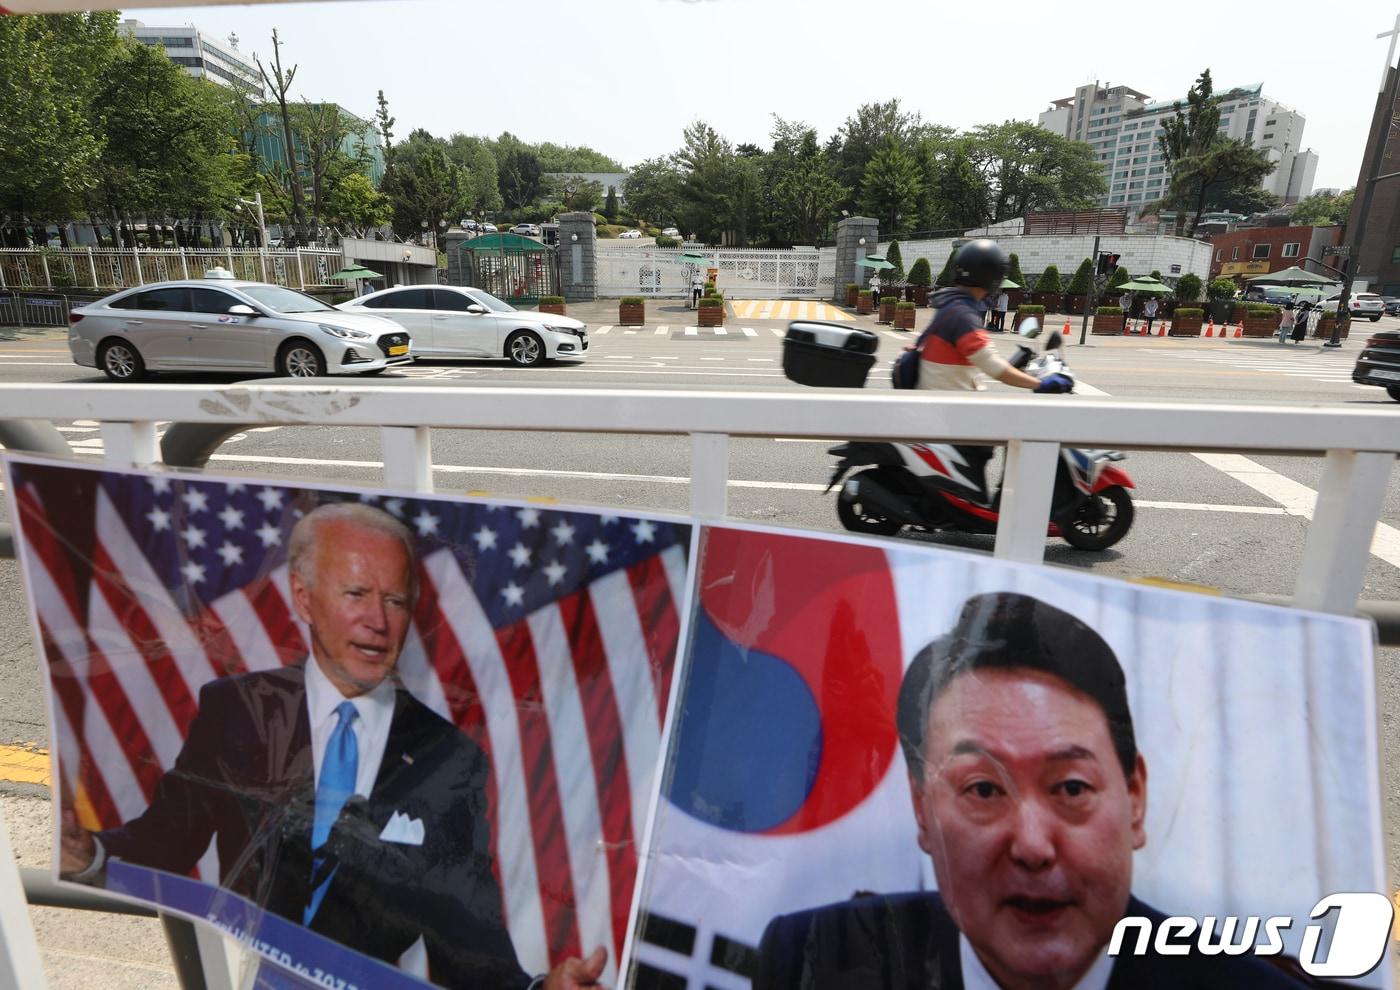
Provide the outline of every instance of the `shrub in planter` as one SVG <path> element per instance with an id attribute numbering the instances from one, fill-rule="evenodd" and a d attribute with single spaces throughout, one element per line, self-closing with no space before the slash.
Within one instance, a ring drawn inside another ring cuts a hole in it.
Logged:
<path id="1" fill-rule="evenodd" d="M 1105 297 L 1112 297 L 1116 296 L 1115 290 L 1120 286 L 1132 280 L 1132 277 L 1126 268 L 1122 266 L 1118 266 L 1109 280 L 1105 289 Z"/>
<path id="2" fill-rule="evenodd" d="M 922 257 L 917 259 L 910 269 L 907 280 L 913 291 L 913 302 L 917 305 L 924 305 L 927 300 L 928 292 L 932 279 L 931 269 L 927 258 Z"/>
<path id="3" fill-rule="evenodd" d="M 871 290 L 862 289 L 858 291 L 857 306 L 857 311 L 861 314 L 870 314 L 873 310 L 873 296 Z"/>
<path id="4" fill-rule="evenodd" d="M 1034 318 L 1044 324 L 1046 310 L 1043 305 L 1035 304 L 1023 304 L 1018 307 L 1012 319 L 1013 327 L 1018 328 L 1027 319 Z"/>
<path id="5" fill-rule="evenodd" d="M 1169 331 L 1169 336 L 1195 337 L 1200 335 L 1205 315 L 1204 310 L 1200 308 L 1178 308 L 1173 315 Z"/>
<path id="6" fill-rule="evenodd" d="M 1200 278 L 1193 273 L 1188 273 L 1179 279 L 1174 289 L 1174 296 L 1177 301 L 1183 303 L 1191 303 L 1199 300 L 1203 289 L 1203 284 Z"/>
<path id="7" fill-rule="evenodd" d="M 546 313 L 558 315 L 565 315 L 565 299 L 561 296 L 543 296 L 540 300 L 538 311 L 542 313 Z"/>
<path id="8" fill-rule="evenodd" d="M 719 295 L 716 282 L 707 280 L 704 285 L 703 296 Z"/>
<path id="9" fill-rule="evenodd" d="M 894 323 L 895 329 L 914 329 L 916 302 L 905 301 L 897 304 Z"/>
<path id="10" fill-rule="evenodd" d="M 645 324 L 645 301 L 643 296 L 627 296 L 621 298 L 619 302 L 619 313 L 618 324 L 626 326 L 637 326 Z"/>
<path id="11" fill-rule="evenodd" d="M 1244 307 L 1243 334 L 1247 337 L 1270 337 L 1277 332 L 1282 308 L 1273 305 L 1259 304 L 1249 304 Z"/>
<path id="12" fill-rule="evenodd" d="M 699 302 L 698 316 L 699 325 L 703 327 L 719 326 L 723 324 L 725 314 L 723 297 L 717 294 L 702 296 Z"/>
<path id="13" fill-rule="evenodd" d="M 1018 254 L 1013 252 L 1009 256 L 1008 278 L 1024 288 L 1026 281 L 1021 269 Z"/>
<path id="14" fill-rule="evenodd" d="M 1124 327 L 1124 317 L 1122 309 L 1115 305 L 1098 306 L 1094 312 L 1093 333 L 1097 335 L 1121 335 Z"/>
<path id="15" fill-rule="evenodd" d="M 1043 306 L 1047 312 L 1055 312 L 1059 308 L 1063 289 L 1062 281 L 1057 267 L 1051 264 L 1041 275 L 1035 284 L 1032 295 L 1034 304 Z"/>
<path id="16" fill-rule="evenodd" d="M 860 286 L 856 283 L 846 283 L 846 306 L 852 308 L 856 307 Z"/>
<path id="17" fill-rule="evenodd" d="M 1206 286 L 1206 295 L 1209 302 L 1208 308 L 1210 317 L 1218 323 L 1230 321 L 1234 315 L 1234 306 L 1233 302 L 1236 289 L 1234 282 L 1230 279 L 1221 277 L 1213 280 Z"/>
<path id="18" fill-rule="evenodd" d="M 954 285 L 954 260 L 958 249 L 951 250 L 945 265 L 939 274 L 936 281 L 937 287 L 942 288 Z"/>
<path id="19" fill-rule="evenodd" d="M 658 235 L 655 240 L 657 248 L 674 248 L 679 247 L 680 241 L 676 238 L 663 235 Z"/>
<path id="20" fill-rule="evenodd" d="M 1086 257 L 1076 271 L 1070 282 L 1066 292 L 1066 312 L 1074 314 L 1082 314 L 1087 304 L 1088 297 L 1093 287 L 1093 277 L 1092 262 Z"/>
<path id="21" fill-rule="evenodd" d="M 878 322 L 883 323 L 890 323 L 893 321 L 896 308 L 899 302 L 895 297 L 883 294 L 882 293 L 878 316 Z"/>

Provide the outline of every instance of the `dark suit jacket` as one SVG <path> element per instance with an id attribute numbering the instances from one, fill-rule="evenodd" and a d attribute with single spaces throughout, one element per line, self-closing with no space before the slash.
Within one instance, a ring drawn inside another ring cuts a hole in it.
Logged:
<path id="1" fill-rule="evenodd" d="M 484 753 L 456 728 L 400 688 L 380 769 L 368 800 L 351 797 L 330 835 L 327 861 L 338 866 L 310 928 L 361 953 L 393 963 L 421 936 L 425 939 L 432 981 L 445 987 L 523 987 L 528 984 L 503 923 L 501 894 L 493 873 L 486 790 L 489 768 Z M 99 836 L 111 857 L 176 874 L 188 874 L 215 838 L 224 887 L 301 925 L 310 894 L 313 864 L 310 843 L 314 806 L 314 772 L 302 666 L 293 666 L 212 681 L 201 690 L 199 710 L 174 767 L 161 778 L 149 808 L 142 815 Z M 395 811 L 423 821 L 424 840 L 421 846 L 379 841 L 379 835 Z"/>
<path id="2" fill-rule="evenodd" d="M 873 895 L 775 918 L 768 926 L 761 940 L 755 990 L 963 990 L 957 928 L 937 893 L 910 893 L 885 896 Z M 1249 956 L 1155 956 L 1150 948 L 1145 956 L 1118 956 L 1108 986 L 1109 990 L 1290 990 L 1303 985 L 1261 958 Z M 1126 913 L 1153 918 L 1154 928 L 1165 916 L 1133 898 Z"/>

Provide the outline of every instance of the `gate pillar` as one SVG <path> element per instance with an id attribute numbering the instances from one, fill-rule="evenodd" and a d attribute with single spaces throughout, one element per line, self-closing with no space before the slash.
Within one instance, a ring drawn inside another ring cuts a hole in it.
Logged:
<path id="1" fill-rule="evenodd" d="M 558 255 L 560 294 L 569 302 L 595 301 L 597 294 L 596 261 L 596 234 L 593 215 L 587 212 L 572 212 L 559 215 Z"/>
<path id="2" fill-rule="evenodd" d="M 870 217 L 853 216 L 840 220 L 836 227 L 836 263 L 833 296 L 832 301 L 840 305 L 845 305 L 845 286 L 852 281 L 864 288 L 868 282 L 871 270 L 858 265 L 859 261 L 867 255 L 878 254 L 878 220 Z"/>

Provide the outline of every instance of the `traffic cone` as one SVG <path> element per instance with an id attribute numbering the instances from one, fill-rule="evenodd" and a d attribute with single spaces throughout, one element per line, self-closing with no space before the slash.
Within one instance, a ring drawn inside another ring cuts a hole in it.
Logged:
<path id="1" fill-rule="evenodd" d="M 1148 327 L 1146 322 L 1140 323 L 1140 336 L 1150 336 L 1149 332 Z"/>
<path id="2" fill-rule="evenodd" d="M 1235 339 L 1243 338 L 1242 322 L 1243 321 L 1237 322 L 1237 323 L 1234 335 Z"/>
<path id="3" fill-rule="evenodd" d="M 1062 336 L 1067 340 L 1071 334 L 1071 321 L 1067 318 L 1062 331 Z"/>
<path id="4" fill-rule="evenodd" d="M 1163 337 L 1167 335 L 1167 326 L 1165 322 L 1159 325 L 1159 329 L 1157 335 L 1159 337 Z"/>
<path id="5" fill-rule="evenodd" d="M 1214 336 L 1213 317 L 1209 320 L 1206 332 L 1204 336 L 1208 338 Z"/>

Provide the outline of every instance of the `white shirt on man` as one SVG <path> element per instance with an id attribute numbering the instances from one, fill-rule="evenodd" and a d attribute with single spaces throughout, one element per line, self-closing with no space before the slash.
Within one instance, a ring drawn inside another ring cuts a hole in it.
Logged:
<path id="1" fill-rule="evenodd" d="M 1000 291 L 996 298 L 994 310 L 998 312 L 1004 312 L 1008 310 L 1009 296 L 1005 291 Z"/>
<path id="2" fill-rule="evenodd" d="M 386 677 L 376 688 L 366 694 L 350 699 L 359 714 L 351 726 L 357 740 L 358 762 L 354 793 L 368 798 L 378 774 L 385 750 L 394 711 L 396 688 L 391 678 Z M 335 709 L 346 699 L 320 668 L 318 661 L 313 657 L 308 657 L 305 667 L 305 686 L 314 764 L 315 780 L 318 786 L 325 752 L 331 735 L 340 719 Z"/>
<path id="3" fill-rule="evenodd" d="M 959 933 L 959 954 L 964 990 L 1000 990 L 999 985 L 982 963 L 966 936 Z M 1074 986 L 1071 990 L 1106 990 L 1115 961 L 1104 953 Z"/>

